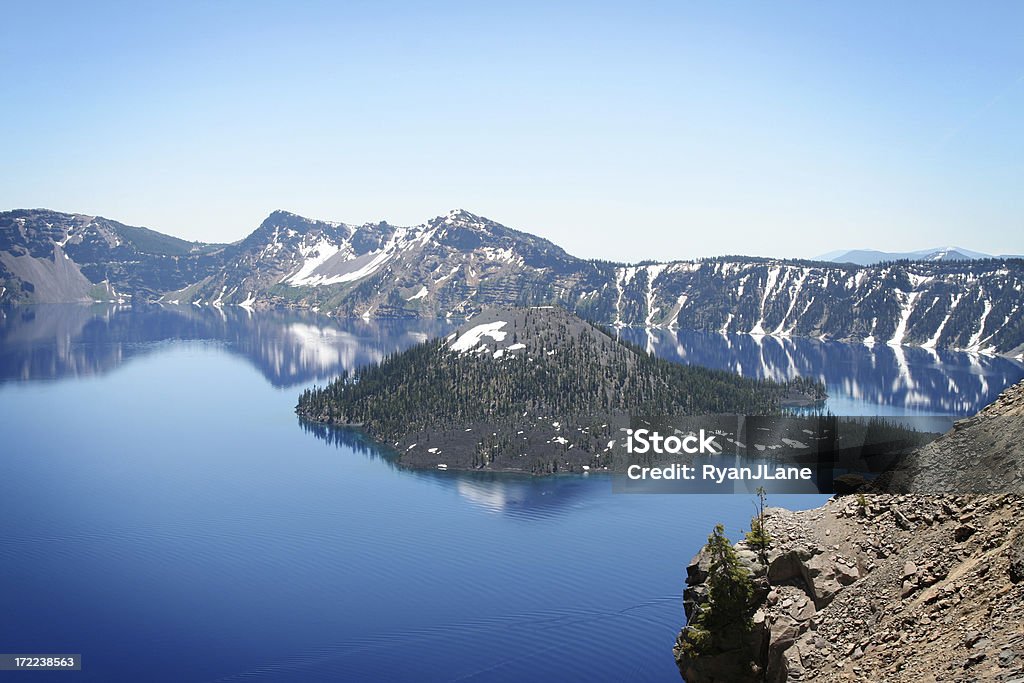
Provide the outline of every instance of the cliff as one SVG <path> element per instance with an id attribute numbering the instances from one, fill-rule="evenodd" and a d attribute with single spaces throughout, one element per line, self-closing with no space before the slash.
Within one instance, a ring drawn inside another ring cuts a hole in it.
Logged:
<path id="1" fill-rule="evenodd" d="M 1024 393 L 1024 381 L 1004 390 L 995 401 L 974 416 L 956 422 L 952 431 L 921 449 L 911 458 L 905 470 L 891 483 L 895 491 L 910 493 L 984 493 L 996 491 L 1024 495 Z"/>
<path id="2" fill-rule="evenodd" d="M 733 548 L 755 590 L 743 623 L 732 623 L 732 649 L 713 645 L 695 653 L 695 628 L 683 628 L 674 652 L 682 675 L 689 683 L 770 681 L 1024 681 L 1024 498 L 1005 492 L 1016 483 L 1024 450 L 1013 439 L 1023 425 L 1024 383 L 1004 391 L 998 401 L 921 451 L 919 462 L 955 469 L 957 453 L 969 462 L 984 462 L 983 473 L 998 465 L 1004 474 L 1001 487 L 988 475 L 966 475 L 971 485 L 989 483 L 993 492 L 986 495 L 863 495 L 834 498 L 821 508 L 799 512 L 769 508 L 765 524 L 772 541 L 767 554 L 759 556 L 743 541 Z M 708 559 L 706 548 L 689 565 L 684 604 L 689 621 L 708 605 Z"/>

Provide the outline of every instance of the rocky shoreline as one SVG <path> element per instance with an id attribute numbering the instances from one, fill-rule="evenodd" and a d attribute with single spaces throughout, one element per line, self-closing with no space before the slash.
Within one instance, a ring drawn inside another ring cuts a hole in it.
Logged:
<path id="1" fill-rule="evenodd" d="M 1024 437 L 1024 385 L 1024 381 L 1003 391 L 996 400 L 973 417 L 957 422 L 951 431 L 912 454 L 908 466 L 890 481 L 889 493 L 839 495 L 820 508 L 798 512 L 769 508 L 762 524 L 769 537 L 767 548 L 753 548 L 745 539 L 732 547 L 728 563 L 739 571 L 734 583 L 750 584 L 752 597 L 722 620 L 708 586 L 721 585 L 722 561 L 712 568 L 711 539 L 688 566 L 684 603 L 688 625 L 680 632 L 674 651 L 680 672 L 688 683 L 817 681 L 1024 682 L 1024 472 L 1021 442 Z M 713 634 L 701 627 L 711 613 L 718 617 Z"/>
<path id="2" fill-rule="evenodd" d="M 1008 495 L 955 497 L 874 495 L 837 497 L 818 509 L 798 512 L 769 508 L 765 525 L 774 542 L 766 556 L 760 556 L 744 542 L 736 544 L 737 557 L 753 579 L 755 595 L 749 628 L 730 651 L 718 650 L 693 658 L 684 654 L 685 628 L 674 649 L 682 676 L 690 683 L 764 681 L 1024 681 L 1024 499 Z M 708 555 L 702 550 L 689 566 L 684 602 L 688 619 L 707 602 Z M 745 671 L 735 663 L 746 661 L 751 665 Z"/>

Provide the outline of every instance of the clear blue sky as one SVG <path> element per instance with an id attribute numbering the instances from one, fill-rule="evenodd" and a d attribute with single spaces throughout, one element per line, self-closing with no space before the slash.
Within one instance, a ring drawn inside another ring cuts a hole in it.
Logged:
<path id="1" fill-rule="evenodd" d="M 415 224 L 458 206 L 551 239 L 577 255 L 615 259 L 676 258 L 732 253 L 808 257 L 847 246 L 899 250 L 954 244 L 981 251 L 1024 253 L 1024 2 L 816 2 L 315 3 L 7 3 L 0 21 L 0 129 L 3 133 L 0 209 L 38 207 L 98 214 L 192 239 L 227 242 L 243 237 L 276 207 L 324 219 Z"/>

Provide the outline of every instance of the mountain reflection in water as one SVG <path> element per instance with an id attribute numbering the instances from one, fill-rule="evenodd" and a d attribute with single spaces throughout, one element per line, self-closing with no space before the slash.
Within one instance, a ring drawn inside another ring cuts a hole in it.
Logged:
<path id="1" fill-rule="evenodd" d="M 171 341 L 215 342 L 250 361 L 274 387 L 288 388 L 331 378 L 452 330 L 456 323 L 433 319 L 384 320 L 338 319 L 298 310 L 251 311 L 237 307 L 142 307 L 44 305 L 0 308 L 0 382 L 41 380 L 104 374 L 139 355 L 158 352 Z M 971 414 L 992 401 L 1002 389 L 1024 378 L 1024 365 L 1012 359 L 914 347 L 868 346 L 800 338 L 782 338 L 659 329 L 626 329 L 621 330 L 621 336 L 669 360 L 732 371 L 750 377 L 784 379 L 805 375 L 821 379 L 829 389 L 828 409 L 837 414 Z"/>
<path id="2" fill-rule="evenodd" d="M 365 321 L 361 319 L 340 320 L 309 312 L 289 310 L 253 311 L 238 307 L 154 306 L 138 307 L 120 306 L 43 305 L 0 308 L 0 381 L 50 379 L 102 374 L 113 370 L 132 357 L 160 351 L 169 341 L 198 341 L 223 343 L 230 352 L 243 356 L 255 365 L 272 385 L 283 388 L 332 378 L 358 366 L 380 361 L 386 354 L 399 351 L 447 331 L 453 324 L 438 320 L 399 320 Z"/>
<path id="3" fill-rule="evenodd" d="M 992 402 L 1004 388 L 1024 378 L 1024 364 L 1008 358 L 984 356 L 940 349 L 855 344 L 811 339 L 658 329 L 627 329 L 620 331 L 623 338 L 646 348 L 663 358 L 679 362 L 733 371 L 748 377 L 784 380 L 798 376 L 815 377 L 825 383 L 830 397 L 826 408 L 836 414 L 937 414 L 970 415 Z"/>

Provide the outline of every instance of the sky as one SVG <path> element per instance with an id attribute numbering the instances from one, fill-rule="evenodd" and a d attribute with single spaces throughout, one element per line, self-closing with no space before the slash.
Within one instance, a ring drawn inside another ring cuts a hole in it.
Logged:
<path id="1" fill-rule="evenodd" d="M 540 2 L 251 2 L 7 3 L 0 27 L 0 122 L 4 161 L 0 176 L 0 210 L 41 207 L 103 216 L 194 240 L 231 242 L 247 235 L 274 209 L 351 223 L 382 220 L 412 226 L 459 207 L 549 239 L 577 256 L 618 260 L 687 258 L 728 254 L 807 258 L 846 247 L 900 251 L 953 244 L 988 253 L 1024 253 L 1024 3 L 1018 2 Z"/>

